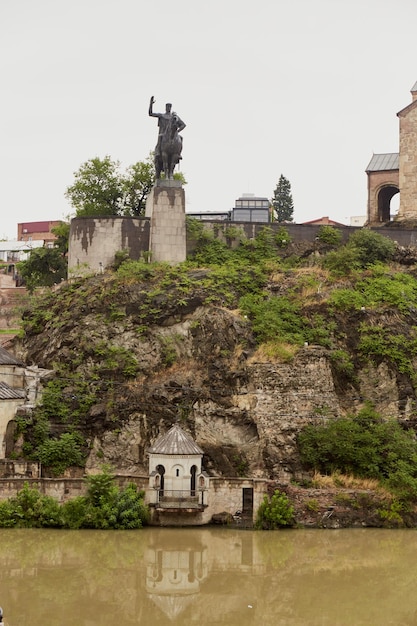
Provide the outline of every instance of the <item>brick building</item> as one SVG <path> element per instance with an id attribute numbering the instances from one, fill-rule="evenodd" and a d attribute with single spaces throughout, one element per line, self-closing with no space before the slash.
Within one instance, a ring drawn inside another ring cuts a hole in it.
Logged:
<path id="1" fill-rule="evenodd" d="M 22 223 L 18 223 L 18 233 L 17 237 L 18 241 L 36 241 L 40 240 L 44 241 L 45 247 L 50 247 L 56 239 L 56 236 L 50 231 L 54 228 L 58 226 L 62 223 L 59 219 L 52 221 L 42 221 Z"/>
<path id="2" fill-rule="evenodd" d="M 393 219 L 391 208 L 391 199 L 400 192 L 400 204 L 396 220 L 417 220 L 417 81 L 411 90 L 412 102 L 396 114 L 399 119 L 399 153 L 393 153 L 373 154 L 371 159 L 366 169 L 368 180 L 368 196 L 367 221 L 369 225 L 381 225 Z"/>

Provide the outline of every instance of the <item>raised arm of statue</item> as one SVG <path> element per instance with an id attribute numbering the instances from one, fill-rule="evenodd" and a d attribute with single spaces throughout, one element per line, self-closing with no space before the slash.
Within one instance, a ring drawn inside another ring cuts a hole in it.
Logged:
<path id="1" fill-rule="evenodd" d="M 149 112 L 148 110 L 149 116 L 157 117 L 160 117 L 160 114 L 156 113 L 153 112 L 153 105 L 155 101 L 154 96 L 152 96 L 150 100 L 149 107 Z"/>

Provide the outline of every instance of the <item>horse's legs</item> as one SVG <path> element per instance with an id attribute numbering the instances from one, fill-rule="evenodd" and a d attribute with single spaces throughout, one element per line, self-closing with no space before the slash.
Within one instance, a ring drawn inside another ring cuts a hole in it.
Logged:
<path id="1" fill-rule="evenodd" d="M 156 156 L 154 160 L 155 170 L 155 178 L 158 179 L 159 179 L 161 174 L 162 168 L 162 161 L 160 156 Z"/>
<path id="2" fill-rule="evenodd" d="M 169 178 L 168 167 L 169 162 L 168 155 L 165 153 L 163 153 L 162 156 L 162 170 L 164 171 L 166 179 L 167 178 Z"/>

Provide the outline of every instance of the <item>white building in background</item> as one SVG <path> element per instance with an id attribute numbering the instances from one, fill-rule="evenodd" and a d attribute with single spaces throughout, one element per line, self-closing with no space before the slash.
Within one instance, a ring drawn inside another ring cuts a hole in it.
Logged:
<path id="1" fill-rule="evenodd" d="M 363 227 L 367 220 L 367 215 L 362 215 L 364 216 L 351 216 L 350 219 L 350 224 L 348 225 L 355 227 Z"/>
<path id="2" fill-rule="evenodd" d="M 39 248 L 44 246 L 44 240 L 23 241 L 11 240 L 6 241 L 0 241 L 0 261 L 7 263 L 14 263 L 28 260 L 30 252 L 34 249 Z"/>

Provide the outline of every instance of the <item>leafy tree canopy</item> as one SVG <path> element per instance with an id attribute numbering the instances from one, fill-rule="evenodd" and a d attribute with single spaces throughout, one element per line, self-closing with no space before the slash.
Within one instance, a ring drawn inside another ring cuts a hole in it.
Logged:
<path id="1" fill-rule="evenodd" d="M 116 216 L 122 214 L 124 184 L 120 171 L 120 162 L 111 160 L 110 156 L 105 156 L 104 159 L 94 158 L 83 163 L 75 174 L 75 181 L 66 191 L 66 196 L 76 211 L 76 216 Z"/>
<path id="2" fill-rule="evenodd" d="M 36 286 L 51 286 L 60 282 L 67 277 L 67 260 L 57 247 L 51 248 L 42 247 L 32 250 L 28 259 L 17 264 L 18 272 L 31 293 Z"/>
<path id="3" fill-rule="evenodd" d="M 291 190 L 291 185 L 288 179 L 281 174 L 272 199 L 271 201 L 273 209 L 274 219 L 279 222 L 293 222 L 293 217 L 294 208 Z"/>
<path id="4" fill-rule="evenodd" d="M 299 433 L 298 442 L 302 460 L 307 467 L 329 474 L 336 471 L 362 478 L 378 479 L 403 499 L 415 498 L 417 494 L 417 446 L 414 435 L 409 431 L 404 430 L 395 419 L 385 420 L 368 403 L 355 415 L 329 420 L 326 424 L 308 425 Z"/>
<path id="5" fill-rule="evenodd" d="M 56 240 L 54 243 L 54 247 L 57 248 L 62 255 L 66 255 L 68 251 L 69 239 L 70 225 L 69 221 L 67 222 L 62 222 L 57 226 L 51 229 L 51 232 L 56 236 Z"/>
<path id="6" fill-rule="evenodd" d="M 123 172 L 119 161 L 113 160 L 108 155 L 101 159 L 97 157 L 87 160 L 74 174 L 75 178 L 74 183 L 67 188 L 65 194 L 75 210 L 77 217 L 112 216 L 124 216 L 137 217 L 145 214 L 146 199 L 155 182 L 155 169 L 152 154 L 144 161 L 140 161 L 130 166 Z M 182 172 L 174 173 L 174 178 L 185 184 L 185 179 Z"/>

